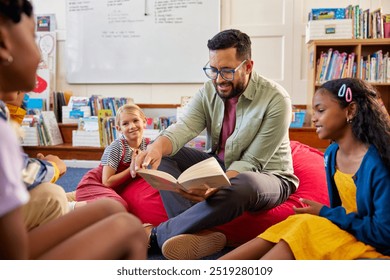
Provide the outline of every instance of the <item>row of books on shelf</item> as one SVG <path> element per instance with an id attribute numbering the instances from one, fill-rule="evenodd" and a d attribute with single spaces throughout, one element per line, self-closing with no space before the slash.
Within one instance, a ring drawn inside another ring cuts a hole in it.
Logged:
<path id="1" fill-rule="evenodd" d="M 334 50 L 331 48 L 326 52 L 321 52 L 321 53 L 317 61 L 317 65 L 316 82 L 319 83 L 333 79 L 348 77 L 356 77 L 356 67 L 355 54 L 353 51 L 352 53 L 340 52 L 338 50 Z"/>
<path id="2" fill-rule="evenodd" d="M 58 125 L 58 123 L 69 124 L 78 124 L 78 129 L 72 132 L 73 146 L 105 147 L 118 137 L 115 127 L 115 116 L 119 107 L 128 103 L 134 103 L 131 98 L 102 97 L 98 96 L 84 97 L 74 96 L 66 92 L 53 92 L 53 111 L 50 111 L 52 118 L 55 122 L 54 126 L 58 132 L 56 135 L 61 135 Z M 62 144 L 64 141 L 51 141 L 43 123 L 43 116 L 47 114 L 41 106 L 33 105 L 33 110 L 28 111 L 32 113 L 27 115 L 23 124 L 23 129 L 26 136 L 23 141 L 23 146 L 36 146 L 55 145 Z M 148 133 L 154 135 L 158 132 L 166 128 L 171 124 L 176 122 L 176 116 L 165 117 L 147 118 L 147 125 Z M 35 100 L 34 104 L 38 104 L 40 100 Z"/>
<path id="3" fill-rule="evenodd" d="M 367 81 L 381 83 L 390 83 L 390 59 L 389 52 L 383 53 L 383 50 L 379 50 L 373 54 L 369 55 L 365 58 L 361 57 L 360 62 L 360 69 L 359 78 Z"/>
<path id="4" fill-rule="evenodd" d="M 105 110 L 103 109 L 98 111 L 98 116 L 80 117 L 77 121 L 77 129 L 72 131 L 72 146 L 93 147 L 106 147 L 121 135 L 116 129 L 115 122 L 115 118 L 111 110 Z M 22 146 L 46 146 L 64 144 L 55 115 L 53 111 L 41 111 L 39 115 L 26 115 L 22 123 L 22 128 L 24 132 L 24 136 L 22 142 Z M 144 137 L 152 141 L 159 135 L 162 130 L 172 124 L 166 122 L 168 118 L 163 117 L 157 122 L 164 123 L 163 125 L 155 126 L 155 118 L 148 118 L 146 129 L 144 131 Z M 186 146 L 201 150 L 205 150 L 206 146 L 206 136 L 202 134 L 187 142 Z M 294 110 L 290 127 L 302 127 L 305 117 L 305 110 Z"/>
<path id="5" fill-rule="evenodd" d="M 77 130 L 74 131 L 72 136 L 73 146 L 82 146 L 105 147 L 109 145 L 109 144 L 120 136 L 116 129 L 114 113 L 109 109 L 102 109 L 98 111 L 98 116 L 81 117 L 77 119 L 78 126 Z M 157 118 L 147 118 L 146 130 L 144 136 L 150 140 L 153 140 L 157 136 L 159 132 L 167 127 L 176 121 L 176 117 L 159 117 Z"/>
<path id="6" fill-rule="evenodd" d="M 58 124 L 53 111 L 41 111 L 39 115 L 26 115 L 22 122 L 21 128 L 24 134 L 21 140 L 23 146 L 46 146 L 63 144 L 63 139 L 61 133 L 59 129 Z"/>
<path id="7" fill-rule="evenodd" d="M 107 146 L 121 135 L 117 132 L 115 125 L 115 117 L 110 115 L 110 111 L 101 110 L 98 117 L 93 116 L 85 118 L 80 118 L 78 124 L 78 129 L 73 131 L 72 140 L 72 145 L 76 146 L 103 147 Z M 206 136 L 202 135 L 196 137 L 187 143 L 186 146 L 195 148 L 201 150 L 205 150 L 206 142 Z M 152 141 L 159 135 L 162 129 L 155 128 L 154 126 L 147 126 L 143 134 L 144 137 Z"/>
<path id="8" fill-rule="evenodd" d="M 59 123 L 77 123 L 78 119 L 81 117 L 97 116 L 100 110 L 111 110 L 113 115 L 115 116 L 118 109 L 121 106 L 128 103 L 134 103 L 132 98 L 126 97 L 104 97 L 97 95 L 93 95 L 89 97 L 79 96 L 73 96 L 72 93 L 66 92 L 53 92 L 53 110 Z"/>
<path id="9" fill-rule="evenodd" d="M 390 83 L 390 61 L 389 52 L 384 53 L 380 50 L 365 57 L 361 56 L 358 62 L 354 52 L 349 53 L 331 49 L 326 52 L 322 52 L 317 60 L 316 83 L 322 83 L 329 80 L 348 77 L 357 77 L 371 82 L 384 83 Z M 359 77 L 357 74 L 357 63 L 360 63 L 360 68 Z"/>
<path id="10" fill-rule="evenodd" d="M 106 147 L 121 135 L 116 129 L 115 122 L 115 117 L 110 109 L 102 109 L 98 111 L 98 116 L 79 117 L 77 120 L 77 129 L 72 131 L 72 146 L 95 147 Z M 46 146 L 64 144 L 55 115 L 53 111 L 42 111 L 38 114 L 34 115 L 26 115 L 22 123 L 22 128 L 24 132 L 24 136 L 22 142 L 22 146 Z M 161 131 L 176 121 L 176 117 L 161 117 L 157 118 L 148 118 L 146 128 L 144 131 L 144 137 L 152 141 L 158 136 Z M 204 150 L 206 145 L 206 138 L 203 134 L 187 142 L 186 146 L 195 148 L 200 150 Z"/>
<path id="11" fill-rule="evenodd" d="M 371 38 L 375 39 L 384 38 L 390 38 L 390 14 L 383 14 L 381 8 L 373 10 L 367 9 L 363 9 L 358 5 L 349 5 L 345 8 L 319 8 L 313 9 L 309 12 L 308 19 L 309 21 L 316 20 L 335 20 L 352 19 L 352 37 L 358 39 L 367 39 Z"/>
<path id="12" fill-rule="evenodd" d="M 92 95 L 89 99 L 89 105 L 91 109 L 91 115 L 96 116 L 101 109 L 111 110 L 113 115 L 116 116 L 116 113 L 119 108 L 120 107 L 128 103 L 134 103 L 134 99 L 127 97 L 104 97 L 96 95 Z"/>

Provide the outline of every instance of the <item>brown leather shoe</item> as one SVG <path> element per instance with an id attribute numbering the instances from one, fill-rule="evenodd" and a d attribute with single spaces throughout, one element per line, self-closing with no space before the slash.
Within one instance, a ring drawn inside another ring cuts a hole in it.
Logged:
<path id="1" fill-rule="evenodd" d="M 169 239 L 163 244 L 162 248 L 162 252 L 164 256 L 168 259 L 173 260 L 191 260 L 200 259 L 218 252 L 224 248 L 226 244 L 226 237 L 223 233 L 217 232 L 207 231 L 203 231 L 195 234 L 183 234 L 173 237 Z"/>

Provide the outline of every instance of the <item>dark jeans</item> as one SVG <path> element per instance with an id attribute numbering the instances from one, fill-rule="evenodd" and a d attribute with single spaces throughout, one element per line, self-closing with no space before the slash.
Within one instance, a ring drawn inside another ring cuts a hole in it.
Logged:
<path id="1" fill-rule="evenodd" d="M 160 247 L 168 239 L 174 236 L 185 233 L 194 233 L 226 223 L 241 215 L 245 211 L 257 211 L 272 208 L 284 202 L 295 188 L 290 182 L 270 173 L 248 172 L 243 172 L 231 180 L 231 185 L 221 189 L 206 200 L 201 202 L 195 203 L 188 200 L 177 193 L 169 191 L 160 191 L 161 197 L 169 218 L 169 220 L 157 226 L 157 239 Z M 213 156 L 209 154 L 193 149 L 184 147 L 178 153 L 171 157 L 164 157 L 158 169 L 169 173 L 176 178 L 185 170 L 196 163 Z M 223 163 L 219 161 L 223 169 L 225 169 Z"/>

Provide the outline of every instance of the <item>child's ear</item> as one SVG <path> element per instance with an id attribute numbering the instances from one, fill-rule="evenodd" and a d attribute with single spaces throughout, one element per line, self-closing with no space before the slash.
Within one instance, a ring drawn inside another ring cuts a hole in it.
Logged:
<path id="1" fill-rule="evenodd" d="M 8 62 L 11 56 L 9 52 L 8 45 L 8 32 L 5 26 L 6 25 L 0 24 L 0 63 Z"/>
<path id="2" fill-rule="evenodd" d="M 121 130 L 120 126 L 117 125 L 115 126 L 117 131 L 120 132 L 121 132 Z"/>
<path id="3" fill-rule="evenodd" d="M 349 103 L 347 112 L 348 116 L 346 116 L 350 119 L 352 119 L 356 116 L 357 112 L 357 105 L 355 101 L 353 101 Z"/>
<path id="4" fill-rule="evenodd" d="M 0 60 L 3 61 L 7 61 L 11 55 L 10 52 L 10 34 L 6 24 L 2 24 L 1 19 L 0 21 Z"/>

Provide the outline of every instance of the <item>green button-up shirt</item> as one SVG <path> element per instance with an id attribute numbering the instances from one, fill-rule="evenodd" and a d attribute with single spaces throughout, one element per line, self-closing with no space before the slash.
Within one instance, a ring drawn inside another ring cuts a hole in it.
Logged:
<path id="1" fill-rule="evenodd" d="M 226 142 L 225 153 L 225 166 L 227 170 L 234 170 L 238 172 L 248 171 L 272 173 L 288 180 L 298 186 L 298 179 L 293 173 L 293 169 L 289 136 L 289 127 L 291 120 L 291 99 L 285 89 L 276 83 L 253 72 L 247 87 L 239 98 L 236 109 L 236 120 L 235 129 Z M 162 134 L 171 140 L 174 154 L 189 141 L 196 137 L 206 128 L 207 140 L 206 147 L 209 152 L 217 153 L 224 114 L 224 102 L 217 94 L 212 81 L 208 81 L 192 98 L 181 119 L 175 124 L 168 127 Z"/>

